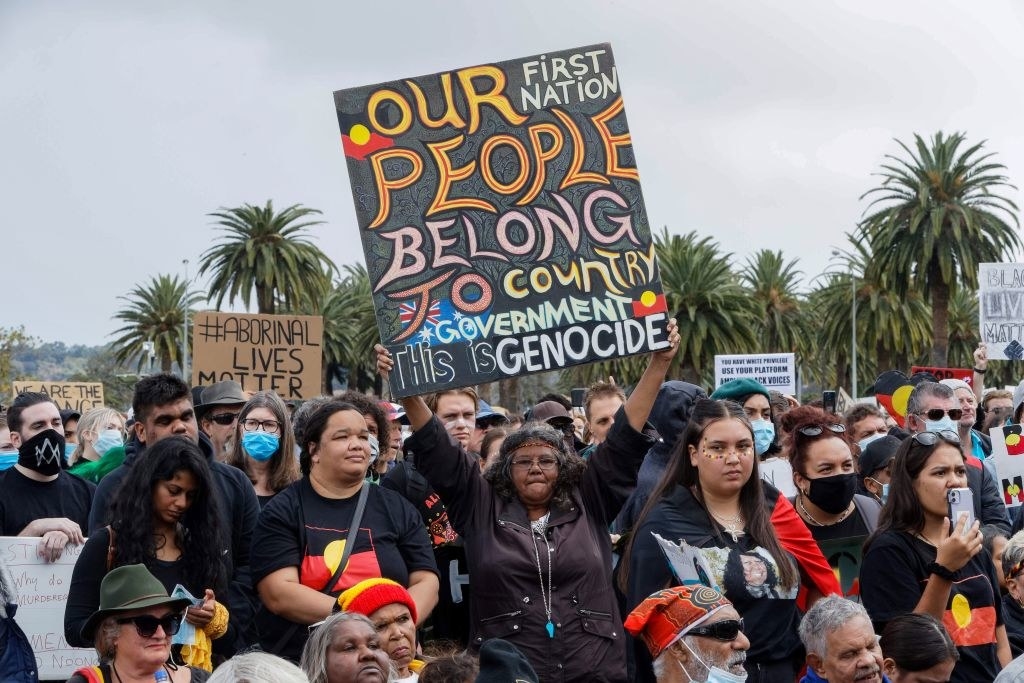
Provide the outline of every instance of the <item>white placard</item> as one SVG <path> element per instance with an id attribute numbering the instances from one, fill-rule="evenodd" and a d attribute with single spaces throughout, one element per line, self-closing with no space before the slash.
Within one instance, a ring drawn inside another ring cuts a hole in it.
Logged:
<path id="1" fill-rule="evenodd" d="M 782 493 L 786 498 L 791 498 L 797 495 L 798 491 L 793 480 L 793 470 L 788 460 L 776 457 L 777 458 L 770 458 L 758 464 L 760 475 L 763 481 L 770 483 Z"/>
<path id="2" fill-rule="evenodd" d="M 768 389 L 791 395 L 796 393 L 795 353 L 777 353 L 773 354 L 722 355 L 715 355 L 715 388 L 733 379 L 746 378 L 756 380 Z"/>
<path id="3" fill-rule="evenodd" d="M 0 557 L 8 568 L 18 594 L 16 621 L 28 638 L 34 651 L 40 680 L 67 680 L 77 668 L 98 664 L 96 650 L 70 647 L 64 637 L 64 613 L 74 565 L 83 546 L 66 546 L 60 559 L 53 563 L 44 562 L 37 553 L 39 539 L 31 537 L 0 537 Z"/>
<path id="4" fill-rule="evenodd" d="M 1024 263 L 981 263 L 979 267 L 979 327 L 982 342 L 986 345 L 989 360 L 1024 360 Z"/>

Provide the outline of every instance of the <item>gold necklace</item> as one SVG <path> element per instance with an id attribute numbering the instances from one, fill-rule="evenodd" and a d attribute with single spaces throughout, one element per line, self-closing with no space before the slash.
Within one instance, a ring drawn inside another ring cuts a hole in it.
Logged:
<path id="1" fill-rule="evenodd" d="M 812 516 L 803 503 L 803 496 L 801 493 L 797 498 L 798 507 L 807 520 L 816 526 L 820 527 L 833 526 L 842 522 L 847 518 L 855 507 L 852 502 L 839 518 L 833 522 L 826 524 L 820 522 Z"/>

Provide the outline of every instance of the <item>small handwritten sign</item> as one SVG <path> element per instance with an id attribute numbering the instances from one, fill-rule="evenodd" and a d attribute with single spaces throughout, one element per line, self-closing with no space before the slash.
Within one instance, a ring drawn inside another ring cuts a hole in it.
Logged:
<path id="1" fill-rule="evenodd" d="M 0 537 L 0 557 L 11 574 L 18 597 L 16 620 L 28 638 L 34 651 L 40 680 L 67 680 L 77 668 L 97 664 L 97 656 L 95 650 L 70 647 L 64 637 L 64 613 L 74 565 L 83 546 L 66 546 L 60 559 L 53 563 L 44 562 L 37 554 L 39 538 L 11 537 Z"/>

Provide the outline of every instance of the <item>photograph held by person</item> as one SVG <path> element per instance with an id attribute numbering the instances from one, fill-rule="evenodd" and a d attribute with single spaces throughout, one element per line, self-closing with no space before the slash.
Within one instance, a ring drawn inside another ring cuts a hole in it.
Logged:
<path id="1" fill-rule="evenodd" d="M 426 662 L 417 659 L 416 606 L 408 592 L 399 584 L 388 579 L 369 579 L 359 583 L 343 592 L 337 599 L 342 611 L 363 614 L 370 619 L 381 638 L 381 644 L 397 671 L 397 683 L 415 683 Z"/>
<path id="2" fill-rule="evenodd" d="M 653 440 L 641 433 L 656 394 L 679 344 L 674 319 L 667 327 L 665 348 L 651 354 L 648 366 L 605 440 L 587 464 L 570 449 L 563 433 L 546 424 L 531 423 L 508 435 L 502 444 L 497 462 L 482 475 L 476 457 L 454 441 L 420 396 L 402 399 L 414 432 L 405 445 L 415 452 L 419 469 L 435 487 L 448 507 L 449 517 L 465 544 L 473 584 L 471 647 L 475 652 L 487 638 L 501 636 L 519 649 L 544 681 L 620 681 L 625 679 L 625 639 L 611 585 L 611 546 L 607 528 L 634 485 L 641 459 Z M 378 344 L 378 368 L 384 376 L 394 368 L 389 352 Z"/>
<path id="3" fill-rule="evenodd" d="M 90 536 L 75 565 L 69 590 L 64 619 L 65 639 L 74 646 L 87 647 L 80 635 L 83 625 L 100 602 L 102 580 L 112 570 L 120 566 L 142 564 L 160 581 L 165 591 L 171 592 L 178 583 L 203 603 L 188 607 L 184 619 L 197 629 L 197 644 L 182 651 L 182 662 L 211 670 L 212 641 L 222 637 L 235 638 L 234 628 L 229 632 L 230 616 L 226 607 L 217 601 L 218 596 L 225 596 L 227 587 L 226 544 L 214 502 L 215 488 L 207 461 L 195 444 L 185 437 L 171 437 L 160 441 L 147 450 L 147 456 L 132 468 L 115 501 L 112 524 Z"/>
<path id="4" fill-rule="evenodd" d="M 643 600 L 626 618 L 624 627 L 645 644 L 652 660 L 651 668 L 657 683 L 718 682 L 743 681 L 747 675 L 743 665 L 750 642 L 743 631 L 744 622 L 728 600 L 715 589 L 702 585 L 691 585 L 660 590 Z"/>
<path id="5" fill-rule="evenodd" d="M 894 617 L 911 612 L 929 613 L 944 623 L 961 655 L 950 680 L 957 682 L 992 680 L 1011 657 L 996 587 L 998 581 L 991 561 L 983 549 L 978 520 L 968 527 L 964 517 L 950 528 L 947 493 L 950 489 L 967 486 L 967 471 L 958 434 L 950 430 L 917 433 L 903 443 L 893 459 L 889 498 L 881 514 L 877 531 L 866 542 L 860 574 L 862 599 L 878 632 Z"/>
<path id="6" fill-rule="evenodd" d="M 947 683 L 960 655 L 942 623 L 930 614 L 911 613 L 895 617 L 888 622 L 880 637 L 879 643 L 883 654 L 883 667 L 885 674 L 892 683 Z"/>
<path id="7" fill-rule="evenodd" d="M 62 466 L 65 445 L 62 421 L 56 403 L 46 393 L 24 392 L 15 397 L 7 412 L 7 417 L 12 445 L 18 449 L 18 462 L 11 468 L 0 472 L 0 536 L 39 537 L 38 554 L 48 561 L 54 561 L 60 557 L 67 543 L 78 545 L 84 542 L 84 530 L 95 491 L 93 484 L 68 473 Z"/>
<path id="8" fill-rule="evenodd" d="M 307 626 L 325 619 L 337 606 L 337 597 L 346 589 L 368 578 L 389 578 L 406 587 L 414 599 L 419 619 L 425 619 L 436 604 L 439 582 L 436 567 L 423 521 L 411 504 L 395 492 L 364 482 L 370 458 L 369 431 L 362 413 L 349 403 L 328 402 L 311 415 L 305 425 L 300 466 L 303 477 L 269 501 L 262 511 L 254 536 L 252 570 L 261 602 L 257 620 L 263 649 L 297 661 L 307 636 Z M 362 498 L 361 522 L 352 528 Z"/>
<path id="9" fill-rule="evenodd" d="M 122 464 L 124 457 L 124 419 L 119 412 L 111 408 L 97 407 L 89 410 L 79 419 L 78 428 L 79 443 L 69 462 L 69 472 L 96 484 L 108 473 Z"/>
<path id="10" fill-rule="evenodd" d="M 799 634 L 806 650 L 807 671 L 799 683 L 884 683 L 890 683 L 882 672 L 883 659 L 882 652 L 867 613 L 862 605 L 838 596 L 827 596 L 810 608 L 801 621 Z"/>
<path id="11" fill-rule="evenodd" d="M 751 683 L 791 683 L 803 662 L 803 651 L 797 633 L 800 607 L 828 594 L 840 592 L 836 578 L 809 531 L 787 499 L 759 477 L 752 425 L 741 407 L 735 402 L 704 399 L 696 401 L 688 426 L 678 443 L 663 477 L 640 516 L 620 565 L 619 584 L 626 596 L 627 609 L 635 606 L 650 594 L 676 581 L 655 534 L 671 542 L 682 540 L 700 549 L 712 574 L 708 579 L 728 598 L 745 621 L 749 633 L 756 635 L 745 661 Z M 635 643 L 637 681 L 651 681 L 649 652 L 641 643 Z"/>
<path id="12" fill-rule="evenodd" d="M 185 598 L 170 598 L 162 584 L 141 563 L 116 567 L 104 577 L 100 589 L 98 608 L 81 627 L 80 640 L 93 644 L 99 656 L 100 666 L 79 668 L 67 683 L 127 683 L 133 681 L 167 681 L 171 683 L 203 682 L 209 678 L 206 671 L 192 667 L 178 667 L 171 662 L 171 639 L 180 629 L 184 610 L 191 602 Z"/>
<path id="13" fill-rule="evenodd" d="M 233 440 L 232 449 L 227 457 L 227 463 L 243 472 L 252 483 L 261 508 L 278 493 L 299 479 L 299 469 L 294 453 L 295 442 L 288 412 L 282 400 L 272 392 L 258 392 L 243 406 L 237 417 L 237 431 Z"/>
<path id="14" fill-rule="evenodd" d="M 331 615 L 321 623 L 311 627 L 311 632 L 302 651 L 300 665 L 311 683 L 385 683 L 394 681 L 393 668 L 373 623 L 364 615 L 351 612 L 339 612 Z"/>

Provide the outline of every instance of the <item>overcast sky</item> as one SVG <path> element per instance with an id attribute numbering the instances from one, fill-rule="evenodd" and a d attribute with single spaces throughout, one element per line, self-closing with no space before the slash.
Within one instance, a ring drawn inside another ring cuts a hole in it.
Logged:
<path id="1" fill-rule="evenodd" d="M 317 230 L 318 245 L 339 265 L 362 260 L 332 97 L 333 90 L 607 41 L 613 45 L 652 228 L 711 235 L 740 261 L 759 248 L 780 249 L 811 278 L 827 267 L 831 248 L 841 248 L 865 207 L 858 197 L 875 183 L 870 174 L 914 132 L 965 131 L 973 142 L 985 139 L 1018 185 L 1024 185 L 1023 3 L 866 0 L 647 2 L 632 0 L 575 2 L 458 0 L 378 3 L 181 0 L 175 3 L 0 1 L 0 188 L 6 293 L 0 308 L 0 327 L 20 326 L 45 341 L 96 344 L 109 342 L 120 297 L 155 274 L 196 272 L 199 257 L 216 236 L 207 212 L 272 199 L 280 208 L 297 202 L 323 211 L 326 223 Z"/>

